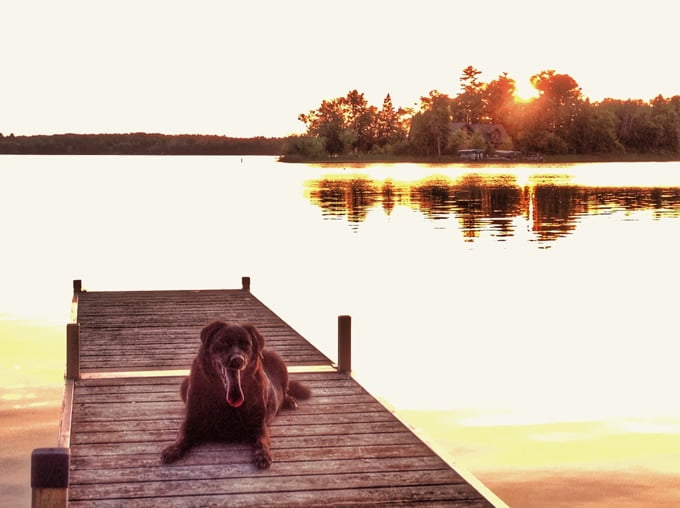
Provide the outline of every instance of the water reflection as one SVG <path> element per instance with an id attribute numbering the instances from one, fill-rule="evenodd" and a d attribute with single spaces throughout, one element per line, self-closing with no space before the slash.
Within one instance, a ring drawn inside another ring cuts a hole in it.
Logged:
<path id="1" fill-rule="evenodd" d="M 436 175 L 414 182 L 399 182 L 391 179 L 377 180 L 358 174 L 346 175 L 332 175 L 306 182 L 306 193 L 311 202 L 320 207 L 325 219 L 345 219 L 355 231 L 372 210 L 381 208 L 388 217 L 398 205 L 418 211 L 434 223 L 436 228 L 451 229 L 448 220 L 455 219 L 455 228 L 461 232 L 465 241 L 474 242 L 484 231 L 500 242 L 516 235 L 519 227 L 529 230 L 533 236 L 532 240 L 546 245 L 573 232 L 583 216 L 651 211 L 653 219 L 680 216 L 680 187 L 595 187 L 571 184 L 569 178 L 563 175 L 547 175 L 533 176 L 522 185 L 514 175 L 467 174 L 458 178 Z"/>
<path id="2" fill-rule="evenodd" d="M 350 223 L 357 224 L 365 220 L 368 210 L 376 206 L 381 199 L 376 182 L 360 175 L 349 179 L 339 178 L 332 178 L 322 179 L 317 182 L 315 188 L 311 192 L 312 201 L 321 207 L 325 218 L 332 219 L 347 216 Z M 392 198 L 392 186 L 390 182 L 381 186 L 385 189 L 386 203 L 384 209 L 388 215 L 394 206 L 394 202 Z"/>

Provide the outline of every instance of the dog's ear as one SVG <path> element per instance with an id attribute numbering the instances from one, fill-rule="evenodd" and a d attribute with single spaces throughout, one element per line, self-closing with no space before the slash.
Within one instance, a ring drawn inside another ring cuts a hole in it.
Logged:
<path id="1" fill-rule="evenodd" d="M 201 332 L 200 337 L 201 341 L 204 346 L 207 346 L 215 333 L 216 332 L 227 326 L 227 323 L 220 321 L 214 321 L 203 328 Z"/>
<path id="2" fill-rule="evenodd" d="M 252 324 L 247 324 L 243 326 L 247 331 L 250 334 L 255 351 L 255 352 L 261 359 L 263 356 L 263 352 L 265 344 L 265 340 L 263 336 L 259 332 Z"/>

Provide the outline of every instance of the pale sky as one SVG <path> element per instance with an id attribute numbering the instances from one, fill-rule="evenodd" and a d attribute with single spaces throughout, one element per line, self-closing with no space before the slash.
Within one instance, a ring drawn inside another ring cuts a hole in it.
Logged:
<path id="1" fill-rule="evenodd" d="M 0 134 L 26 134 L 144 132 L 214 134 L 242 137 L 287 135 L 305 130 L 297 116 L 355 88 L 364 93 L 369 102 L 379 107 L 388 92 L 396 106 L 411 106 L 433 89 L 452 95 L 458 94 L 461 71 L 470 64 L 482 71 L 481 80 L 490 81 L 505 71 L 525 89 L 530 76 L 548 68 L 571 75 L 593 101 L 606 97 L 651 99 L 660 93 L 667 97 L 680 94 L 680 68 L 677 64 L 679 4 L 676 0 L 580 0 L 556 2 L 548 0 L 418 1 L 343 0 L 339 1 L 122 0 L 110 1 L 84 0 L 0 0 L 0 69 Z"/>

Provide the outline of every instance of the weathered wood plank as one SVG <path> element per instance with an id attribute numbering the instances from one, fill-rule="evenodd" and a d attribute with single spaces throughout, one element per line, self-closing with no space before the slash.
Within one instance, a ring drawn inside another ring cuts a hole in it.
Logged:
<path id="1" fill-rule="evenodd" d="M 393 421 L 392 415 L 383 411 L 367 413 L 328 413 L 324 414 L 310 413 L 301 414 L 287 411 L 277 416 L 270 428 L 282 427 L 281 433 L 290 427 L 316 425 L 342 425 L 350 423 L 365 425 L 371 425 L 375 423 L 389 422 Z M 177 429 L 182 421 L 181 414 L 175 417 L 159 419 L 135 420 L 119 420 L 89 421 L 76 424 L 73 428 L 78 433 L 119 431 L 133 427 L 135 431 L 157 431 L 167 429 Z"/>
<path id="2" fill-rule="evenodd" d="M 407 460 L 434 456 L 431 451 L 419 443 L 388 445 L 376 444 L 364 446 L 358 454 L 356 447 L 334 447 L 326 449 L 312 448 L 277 448 L 274 469 L 287 462 L 352 461 L 398 458 Z M 159 450 L 153 453 L 123 454 L 102 456 L 82 455 L 72 456 L 71 462 L 73 471 L 81 471 L 85 473 L 101 469 L 108 470 L 127 468 L 162 467 L 159 460 Z M 252 462 L 248 453 L 249 448 L 245 445 L 206 444 L 194 450 L 182 460 L 181 464 L 172 465 L 175 467 L 189 467 L 205 465 L 214 466 L 231 465 L 240 463 L 245 464 L 252 468 Z"/>
<path id="3" fill-rule="evenodd" d="M 181 418 L 185 412 L 179 405 L 174 409 L 168 409 L 166 403 L 162 402 L 152 403 L 121 404 L 117 405 L 114 412 L 100 405 L 92 405 L 88 404 L 74 405 L 74 414 L 75 424 L 85 421 L 93 421 L 108 420 L 112 418 L 132 420 L 139 419 L 168 418 Z M 384 411 L 383 407 L 375 401 L 350 404 L 317 404 L 313 406 L 300 406 L 296 411 L 302 414 L 319 414 L 325 412 L 343 413 L 347 414 Z"/>
<path id="4" fill-rule="evenodd" d="M 207 479 L 176 479 L 170 483 L 163 481 L 129 482 L 93 484 L 85 486 L 77 484 L 70 486 L 71 498 L 75 500 L 106 498 L 130 499 L 145 497 L 208 495 L 290 491 L 293 486 L 298 491 L 319 491 L 345 488 L 360 489 L 373 489 L 395 486 L 426 486 L 449 485 L 455 489 L 459 485 L 452 481 L 452 476 L 449 470 L 433 470 L 421 471 L 370 471 L 362 473 L 343 473 L 300 475 L 293 475 L 281 477 L 273 476 L 262 477 L 258 479 L 250 477 L 246 482 L 243 478 L 230 476 L 214 477 Z"/>
<path id="5" fill-rule="evenodd" d="M 142 391 L 143 390 L 101 392 L 97 393 L 79 393 L 75 401 L 77 403 L 95 403 L 99 402 L 109 404 L 120 402 L 128 403 L 133 402 L 154 402 L 158 401 L 173 402 L 180 402 L 179 387 L 179 383 L 174 390 L 162 389 L 164 390 Z M 358 389 L 350 391 L 346 388 L 331 389 L 333 388 L 326 388 L 322 390 L 314 390 L 315 403 L 325 403 L 329 402 L 344 403 L 351 403 L 369 400 L 372 400 L 371 396 L 363 391 Z"/>
<path id="6" fill-rule="evenodd" d="M 260 480 L 264 478 L 301 475 L 403 471 L 415 470 L 424 471 L 447 471 L 448 467 L 437 456 L 363 458 L 346 460 L 277 460 L 274 467 L 264 471 L 257 470 L 250 462 L 239 462 L 199 465 L 157 465 L 157 467 L 121 467 L 109 470 L 102 477 L 102 472 L 97 470 L 80 471 L 77 477 L 77 483 L 81 485 L 87 484 L 158 481 L 204 479 L 235 476 Z M 462 482 L 462 478 L 457 476 L 457 481 Z"/>
<path id="7" fill-rule="evenodd" d="M 354 436 L 359 434 L 390 433 L 403 431 L 403 427 L 396 420 L 386 422 L 373 422 L 369 424 L 359 423 L 353 423 L 322 425 L 310 424 L 305 425 L 271 426 L 271 438 L 309 436 L 350 435 Z M 96 432 L 86 432 L 80 431 L 71 442 L 72 445 L 104 443 L 123 443 L 147 440 L 152 441 L 172 441 L 177 433 L 176 428 L 171 428 L 151 430 L 147 429 L 143 430 L 133 429 L 111 430 Z"/>
<path id="8" fill-rule="evenodd" d="M 272 444 L 272 451 L 275 455 L 277 448 L 305 448 L 314 447 L 329 448 L 335 446 L 354 446 L 358 450 L 363 446 L 370 446 L 375 444 L 388 445 L 414 444 L 418 442 L 416 437 L 412 433 L 406 431 L 383 434 L 361 434 L 353 435 L 297 436 L 293 437 L 279 436 Z M 94 453 L 101 455 L 151 453 L 159 454 L 164 447 L 170 444 L 174 439 L 154 441 L 147 440 L 126 442 L 124 447 L 120 443 L 111 441 L 104 443 L 77 445 L 72 444 L 71 450 L 73 455 Z M 197 445 L 197 449 L 206 445 Z M 222 445 L 225 449 L 229 444 Z"/>
<path id="9" fill-rule="evenodd" d="M 179 387 L 185 376 L 164 376 L 152 378 L 106 378 L 100 379 L 94 378 L 86 379 L 78 381 L 79 396 L 98 394 L 103 395 L 111 393 L 120 393 L 165 391 L 179 394 Z M 347 377 L 331 378 L 331 372 L 322 375 L 315 374 L 317 379 L 306 377 L 299 373 L 291 374 L 290 378 L 303 382 L 310 387 L 314 394 L 330 394 L 366 392 L 356 382 Z"/>
<path id="10" fill-rule="evenodd" d="M 198 495 L 190 497 L 134 498 L 134 505 L 141 508 L 161 506 L 165 508 L 175 508 L 219 506 L 242 507 L 273 507 L 304 508 L 327 507 L 339 508 L 361 506 L 381 506 L 406 507 L 439 508 L 443 507 L 488 508 L 490 503 L 480 498 L 473 488 L 464 484 L 455 485 L 417 486 L 401 486 L 364 489 L 342 489 L 318 491 L 273 492 L 240 494 Z M 97 506 L 103 508 L 122 506 L 121 499 L 97 499 Z M 80 501 L 72 499 L 70 506 L 77 507 L 81 506 L 88 507 L 92 505 L 90 500 Z"/>
<path id="11" fill-rule="evenodd" d="M 100 386 L 108 387 L 121 386 L 145 386 L 168 385 L 179 386 L 184 376 L 178 376 L 161 376 L 152 378 L 138 377 L 118 377 L 86 378 L 78 381 L 79 390 Z M 313 389 L 317 386 L 331 383 L 334 386 L 358 386 L 355 380 L 344 374 L 337 373 L 335 370 L 321 373 L 315 372 L 300 372 L 291 374 L 291 379 L 295 379 L 310 385 Z"/>

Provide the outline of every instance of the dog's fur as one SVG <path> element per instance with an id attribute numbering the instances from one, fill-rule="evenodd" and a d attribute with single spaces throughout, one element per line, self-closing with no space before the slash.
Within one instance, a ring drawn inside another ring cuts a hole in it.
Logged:
<path id="1" fill-rule="evenodd" d="M 181 458 L 193 445 L 208 441 L 227 441 L 251 443 L 254 447 L 255 463 L 261 469 L 268 468 L 272 463 L 268 425 L 281 408 L 291 409 L 297 407 L 296 399 L 307 399 L 312 394 L 307 387 L 295 381 L 289 381 L 287 367 L 277 353 L 264 349 L 264 337 L 251 325 L 230 324 L 216 320 L 201 331 L 201 344 L 198 354 L 193 362 L 189 376 L 183 380 L 180 391 L 186 405 L 186 413 L 175 443 L 164 449 L 161 455 L 162 463 L 171 463 Z"/>

